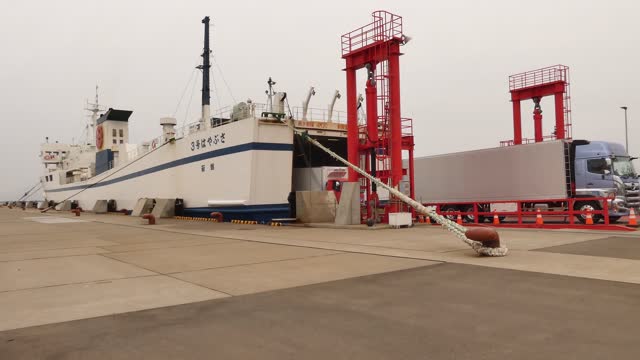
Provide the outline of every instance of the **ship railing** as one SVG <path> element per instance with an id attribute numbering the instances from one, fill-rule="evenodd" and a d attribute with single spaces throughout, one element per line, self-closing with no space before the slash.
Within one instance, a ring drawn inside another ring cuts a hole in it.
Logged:
<path id="1" fill-rule="evenodd" d="M 263 114 L 277 112 L 277 106 L 271 106 L 265 103 L 245 102 L 244 105 L 238 104 L 231 106 L 222 107 L 213 111 L 207 128 L 213 128 L 227 124 L 233 121 L 242 120 L 248 118 L 260 118 Z M 154 142 L 158 146 L 165 140 L 162 135 L 135 147 L 127 152 L 126 161 L 131 162 L 152 150 Z M 175 138 L 179 139 L 202 130 L 202 123 L 198 120 L 176 128 L 175 131 Z M 306 117 L 308 121 L 318 121 L 329 122 L 329 113 L 328 109 L 308 108 Z M 302 107 L 294 107 L 290 109 L 285 105 L 284 112 L 288 118 L 290 116 L 297 120 L 302 120 L 303 116 L 303 111 Z M 346 112 L 337 110 L 334 110 L 330 122 L 342 124 L 346 124 L 347 120 Z"/>
<path id="2" fill-rule="evenodd" d="M 292 107 L 292 114 L 293 118 L 297 120 L 316 121 L 330 122 L 337 123 L 346 124 L 347 120 L 346 112 L 342 111 L 334 110 L 331 114 L 331 119 L 329 119 L 329 109 L 311 108 L 307 109 L 306 119 L 303 119 L 304 111 L 303 107 Z"/>
<path id="3" fill-rule="evenodd" d="M 221 126 L 233 121 L 242 120 L 246 118 L 259 118 L 266 114 L 280 112 L 277 106 L 272 106 L 264 103 L 246 102 L 242 107 L 240 103 L 235 106 L 229 106 L 221 108 L 212 113 L 209 124 L 211 128 Z M 320 121 L 329 122 L 329 113 L 328 109 L 308 108 L 306 117 L 308 121 Z M 192 133 L 200 131 L 202 126 L 201 121 L 196 121 L 176 129 L 176 138 L 181 138 Z M 290 109 L 286 106 L 282 109 L 287 117 L 291 116 L 295 120 L 303 120 L 303 107 L 294 107 Z M 331 122 L 345 124 L 347 120 L 346 112 L 337 110 L 334 110 L 331 117 Z"/>

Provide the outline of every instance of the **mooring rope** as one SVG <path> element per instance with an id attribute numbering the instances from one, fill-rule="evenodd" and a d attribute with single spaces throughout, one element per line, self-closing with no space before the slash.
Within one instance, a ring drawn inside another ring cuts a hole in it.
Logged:
<path id="1" fill-rule="evenodd" d="M 451 232 L 457 237 L 472 248 L 477 254 L 488 256 L 504 256 L 508 254 L 508 249 L 502 246 L 497 248 L 485 247 L 482 242 L 472 240 L 466 237 L 466 228 L 429 209 L 413 199 L 394 188 L 389 186 L 348 161 L 309 136 L 308 132 L 297 130 L 289 121 L 288 125 L 294 132 L 301 135 L 303 139 L 308 141 L 334 158 L 381 187 L 387 190 L 394 196 L 413 208 L 420 213 L 430 217 L 432 220 Z"/>

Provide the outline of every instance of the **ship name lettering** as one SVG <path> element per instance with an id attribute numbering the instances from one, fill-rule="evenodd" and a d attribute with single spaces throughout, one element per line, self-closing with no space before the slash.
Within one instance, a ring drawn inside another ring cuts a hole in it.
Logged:
<path id="1" fill-rule="evenodd" d="M 224 144 L 226 141 L 225 132 L 220 134 L 216 134 L 207 138 L 203 138 L 199 140 L 191 141 L 190 145 L 191 152 L 192 151 L 203 149 L 210 147 L 216 146 L 220 144 Z"/>

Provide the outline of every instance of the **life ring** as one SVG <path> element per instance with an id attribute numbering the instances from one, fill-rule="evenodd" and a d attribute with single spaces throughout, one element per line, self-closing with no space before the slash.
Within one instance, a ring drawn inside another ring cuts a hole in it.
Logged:
<path id="1" fill-rule="evenodd" d="M 103 127 L 102 125 L 98 125 L 96 129 L 96 145 L 97 149 L 101 150 L 104 144 L 104 132 Z"/>
<path id="2" fill-rule="evenodd" d="M 151 148 L 154 149 L 156 149 L 157 145 L 157 139 L 154 139 L 151 144 Z"/>

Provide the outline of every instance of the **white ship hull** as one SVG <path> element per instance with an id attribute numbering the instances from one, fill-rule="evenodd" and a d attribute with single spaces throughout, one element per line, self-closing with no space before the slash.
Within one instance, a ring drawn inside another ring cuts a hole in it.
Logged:
<path id="1" fill-rule="evenodd" d="M 97 200 L 116 200 L 119 209 L 132 209 L 139 198 L 183 198 L 185 208 L 235 207 L 248 209 L 258 206 L 286 206 L 288 194 L 291 190 L 293 145 L 293 134 L 287 124 L 250 118 L 196 131 L 175 140 L 161 143 L 157 147 L 114 168 L 86 180 L 62 185 L 65 171 L 49 172 L 43 179 L 45 199 L 57 202 L 68 199 L 78 201 L 78 205 L 85 209 L 91 209 Z M 51 181 L 45 180 L 47 176 L 52 177 Z"/>

